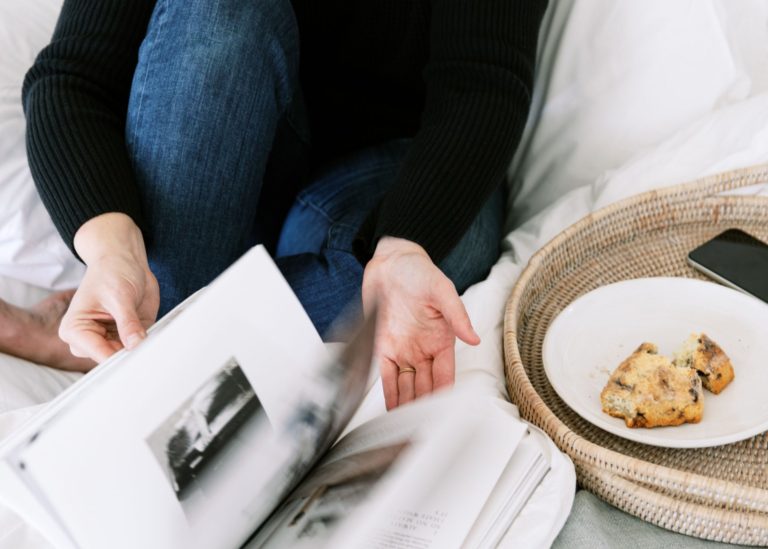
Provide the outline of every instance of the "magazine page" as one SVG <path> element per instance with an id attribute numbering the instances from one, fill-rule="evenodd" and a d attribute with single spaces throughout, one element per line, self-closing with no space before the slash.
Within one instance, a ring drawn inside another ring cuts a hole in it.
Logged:
<path id="1" fill-rule="evenodd" d="M 550 470 L 549 457 L 543 453 L 541 445 L 535 436 L 529 433 L 524 436 L 489 497 L 463 544 L 462 548 L 471 549 L 482 547 L 497 547 L 536 488 Z"/>
<path id="2" fill-rule="evenodd" d="M 28 437 L 30 433 L 38 430 L 46 423 L 64 411 L 68 405 L 77 401 L 76 395 L 82 392 L 95 390 L 96 386 L 104 379 L 108 378 L 113 368 L 119 368 L 121 363 L 131 355 L 127 350 L 120 350 L 76 382 L 71 385 L 43 407 L 26 422 L 3 439 L 0 445 L 0 456 L 4 455 L 8 450 L 16 447 Z M 148 333 L 148 338 L 155 338 L 160 331 L 174 318 L 178 316 L 206 290 L 205 287 L 189 297 L 149 328 Z M 2 491 L 0 491 L 0 498 L 4 497 Z"/>
<path id="3" fill-rule="evenodd" d="M 450 393 L 444 393 L 395 410 L 355 429 L 338 443 L 247 546 L 251 548 L 307 547 L 458 548 L 469 533 L 527 431 L 527 426 L 496 405 L 495 399 Z M 497 521 L 487 522 L 487 528 Z"/>
<path id="4" fill-rule="evenodd" d="M 62 525 L 48 507 L 47 502 L 40 499 L 36 493 L 32 492 L 19 475 L 17 467 L 6 458 L 56 416 L 66 409 L 68 404 L 76 402 L 77 394 L 84 391 L 93 390 L 101 380 L 107 377 L 111 368 L 119 368 L 121 361 L 129 355 L 126 351 L 120 351 L 76 383 L 70 386 L 53 400 L 44 406 L 26 422 L 5 438 L 0 445 L 0 502 L 11 508 L 28 522 L 34 524 L 52 546 L 63 549 L 74 548 L 73 541 Z M 152 337 L 173 318 L 177 316 L 205 290 L 203 289 L 192 295 L 149 329 L 149 336 Z"/>
<path id="5" fill-rule="evenodd" d="M 83 390 L 56 415 L 10 451 L 4 456 L 79 548 L 187 548 L 238 547 L 270 513 L 316 458 L 316 453 L 330 444 L 361 399 L 370 366 L 372 334 L 362 339 L 352 365 L 328 358 L 320 339 L 298 301 L 265 251 L 256 247 L 219 278 L 182 313 L 129 354 L 91 390 Z"/>
<path id="6" fill-rule="evenodd" d="M 285 502 L 246 546 L 250 548 L 263 547 L 274 548 L 311 549 L 325 546 L 336 529 L 345 518 L 368 497 L 376 486 L 380 483 L 409 446 L 407 442 L 368 450 L 330 463 L 324 463 L 312 471 L 310 476 Z"/>
<path id="7" fill-rule="evenodd" d="M 4 512 L 11 510 L 28 524 L 34 525 L 37 531 L 49 545 L 58 549 L 77 549 L 73 544 L 67 532 L 63 530 L 60 523 L 50 513 L 44 503 L 31 492 L 18 475 L 17 470 L 5 461 L 0 460 L 0 500 L 5 504 L 5 508 L 0 508 Z M 0 545 L 6 547 L 5 539 Z"/>

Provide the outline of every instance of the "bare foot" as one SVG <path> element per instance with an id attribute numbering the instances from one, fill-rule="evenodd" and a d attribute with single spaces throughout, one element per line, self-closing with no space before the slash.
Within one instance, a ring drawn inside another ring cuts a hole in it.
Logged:
<path id="1" fill-rule="evenodd" d="M 16 356 L 40 364 L 66 370 L 86 372 L 95 366 L 95 362 L 73 356 L 69 350 L 69 346 L 57 336 L 59 325 L 76 290 L 69 290 L 53 294 L 30 309 L 22 309 L 0 300 L 0 352 Z"/>

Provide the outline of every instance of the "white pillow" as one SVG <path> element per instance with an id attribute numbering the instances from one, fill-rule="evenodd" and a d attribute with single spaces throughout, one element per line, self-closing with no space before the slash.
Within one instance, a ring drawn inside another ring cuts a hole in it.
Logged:
<path id="1" fill-rule="evenodd" d="M 0 5 L 0 110 L 0 275 L 5 276 L 48 289 L 59 289 L 77 286 L 84 270 L 60 238 L 35 189 L 28 166 L 25 145 L 25 121 L 21 104 L 21 89 L 24 76 L 39 51 L 49 42 L 62 4 L 62 0 L 1 0 Z"/>
<path id="2" fill-rule="evenodd" d="M 674 0 L 615 1 L 611 0 L 551 1 L 541 40 L 533 107 L 524 143 L 510 171 L 512 187 L 520 191 L 511 199 L 509 228 L 522 224 L 569 191 L 610 176 L 616 170 L 688 128 L 705 123 L 714 114 L 750 101 L 768 90 L 768 4 L 763 0 L 728 2 L 721 0 L 701 0 L 694 2 Z M 677 162 L 673 156 L 663 161 Z"/>

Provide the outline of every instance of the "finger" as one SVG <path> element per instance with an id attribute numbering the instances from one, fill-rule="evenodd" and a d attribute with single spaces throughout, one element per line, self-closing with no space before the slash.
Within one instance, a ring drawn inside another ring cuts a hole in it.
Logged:
<path id="1" fill-rule="evenodd" d="M 432 360 L 428 360 L 423 362 L 416 367 L 415 380 L 414 379 L 415 387 L 415 397 L 418 398 L 432 392 L 433 388 L 433 373 L 432 371 L 433 367 Z"/>
<path id="2" fill-rule="evenodd" d="M 107 342 L 114 352 L 120 351 L 124 348 L 122 344 L 119 340 L 111 339 L 110 338 Z"/>
<path id="3" fill-rule="evenodd" d="M 147 272 L 148 282 L 145 288 L 142 302 L 138 309 L 138 315 L 141 320 L 143 327 L 145 331 L 155 323 L 159 309 L 160 300 L 159 287 L 153 274 L 150 272 Z"/>
<path id="4" fill-rule="evenodd" d="M 387 358 L 381 357 L 380 362 L 380 369 L 384 394 L 385 402 L 387 410 L 390 410 L 396 407 L 398 402 L 398 369 L 396 364 Z"/>
<path id="5" fill-rule="evenodd" d="M 120 339 L 126 349 L 131 349 L 137 346 L 146 336 L 146 331 L 144 326 L 139 318 L 136 306 L 130 297 L 123 295 L 116 295 L 114 305 L 108 312 L 112 315 L 115 321 Z"/>
<path id="6" fill-rule="evenodd" d="M 438 309 L 449 324 L 458 338 L 470 345 L 476 345 L 480 343 L 480 338 L 473 328 L 465 307 L 458 295 L 452 283 L 446 278 L 446 284 L 442 285 L 433 295 L 438 305 Z"/>
<path id="7" fill-rule="evenodd" d="M 61 340 L 68 344 L 73 355 L 82 358 L 90 358 L 98 362 L 111 354 L 108 344 L 106 328 L 98 322 L 86 319 L 79 319 L 66 313 L 59 326 L 58 335 Z"/>
<path id="8" fill-rule="evenodd" d="M 437 354 L 434 358 L 432 366 L 432 370 L 433 386 L 434 390 L 453 385 L 455 378 L 455 354 L 453 346 L 449 346 Z"/>
<path id="9" fill-rule="evenodd" d="M 70 342 L 70 351 L 74 356 L 82 358 L 89 358 L 99 363 L 104 361 L 112 355 L 115 351 L 106 339 L 101 335 L 92 331 L 83 330 L 76 333 Z"/>
<path id="10" fill-rule="evenodd" d="M 415 379 L 416 373 L 412 371 L 398 371 L 397 379 L 398 393 L 398 406 L 413 401 L 415 397 Z M 406 368 L 411 365 L 406 364 L 399 364 L 400 368 Z"/>

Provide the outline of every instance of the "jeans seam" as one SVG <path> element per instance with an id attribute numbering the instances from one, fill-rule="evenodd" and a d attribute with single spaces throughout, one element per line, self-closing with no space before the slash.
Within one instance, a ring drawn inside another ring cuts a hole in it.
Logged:
<path id="1" fill-rule="evenodd" d="M 378 171 L 392 163 L 382 163 L 367 167 L 365 170 L 359 170 L 347 176 L 339 178 L 335 180 L 337 189 L 341 184 L 357 178 L 363 179 Z M 296 201 L 305 206 L 309 207 L 322 214 L 328 220 L 332 222 L 337 222 L 322 208 L 324 207 L 307 198 L 312 188 L 311 187 L 298 195 Z M 333 201 L 327 198 L 322 203 L 326 204 Z"/>
<path id="2" fill-rule="evenodd" d="M 334 227 L 339 227 L 347 229 L 354 229 L 358 228 L 358 226 L 353 224 L 351 224 L 339 221 L 340 222 L 335 222 L 331 225 Z"/>
<path id="3" fill-rule="evenodd" d="M 141 122 L 143 106 L 145 95 L 146 87 L 149 77 L 149 70 L 150 64 L 148 58 L 143 64 L 143 71 L 141 76 L 142 80 L 139 92 L 139 103 L 136 107 L 135 114 L 135 123 L 131 125 L 132 129 L 132 133 L 131 140 L 135 143 L 137 140 L 137 136 L 135 133 Z M 154 56 L 155 53 L 155 45 L 157 41 L 157 37 L 164 27 L 166 20 L 166 14 L 167 10 L 164 2 L 161 0 L 156 5 L 156 10 L 163 10 L 158 14 L 156 30 L 152 24 L 151 37 L 153 47 L 151 51 Z M 150 38 L 149 33 L 144 40 Z"/>
<path id="4" fill-rule="evenodd" d="M 316 212 L 325 219 L 330 222 L 331 225 L 335 224 L 336 220 L 331 217 L 324 209 L 312 202 L 299 195 L 296 200 L 299 204 Z"/>
<path id="5" fill-rule="evenodd" d="M 351 246 L 346 248 L 341 246 L 335 245 L 336 239 L 334 233 L 339 229 L 355 230 L 355 231 L 359 230 L 359 227 L 354 225 L 338 222 L 330 225 L 327 231 L 326 242 L 326 248 L 330 250 L 339 251 L 347 253 L 352 253 Z"/>

